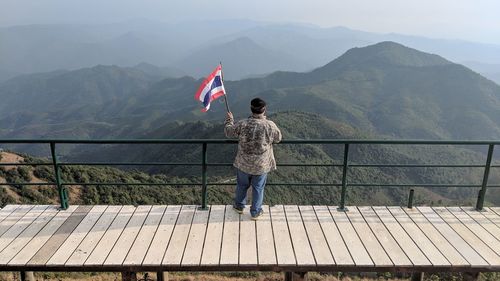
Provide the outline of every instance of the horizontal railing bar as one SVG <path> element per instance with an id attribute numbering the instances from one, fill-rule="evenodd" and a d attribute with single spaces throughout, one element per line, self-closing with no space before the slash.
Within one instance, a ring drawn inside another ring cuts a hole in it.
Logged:
<path id="1" fill-rule="evenodd" d="M 481 187 L 481 185 L 453 184 L 374 184 L 356 183 L 352 183 L 347 186 L 366 187 Z M 69 182 L 65 183 L 62 183 L 62 185 L 79 185 L 83 186 L 96 185 L 105 185 L 128 186 L 138 186 L 142 185 L 155 186 L 163 186 L 167 185 L 180 186 L 194 186 L 203 185 L 200 183 L 117 183 L 107 182 L 99 183 L 101 182 L 86 183 Z M 271 186 L 341 186 L 341 183 L 270 183 L 266 183 L 266 185 Z M 28 186 L 39 185 L 55 185 L 55 183 L 0 183 L 0 186 L 5 185 L 24 185 Z M 232 186 L 237 184 L 235 183 L 209 183 L 206 185 L 217 186 Z M 500 185 L 490 185 L 487 187 L 496 188 L 500 188 Z"/>
<path id="2" fill-rule="evenodd" d="M 485 166 L 486 165 L 474 164 L 473 165 L 459 164 L 455 165 L 451 164 L 450 165 L 446 164 L 349 164 L 349 167 L 440 167 L 461 168 L 484 168 Z"/>
<path id="3" fill-rule="evenodd" d="M 66 182 L 61 185 L 80 185 L 84 186 L 93 185 L 109 185 L 124 186 L 131 185 L 129 186 L 144 185 L 159 186 L 170 185 L 193 186 L 203 185 L 201 183 L 118 183 L 106 182 L 100 183 L 98 182 L 88 183 Z M 317 183 L 266 183 L 266 185 L 273 186 L 273 185 L 286 186 L 298 186 L 296 185 L 305 186 L 341 186 L 341 184 Z M 207 183 L 207 185 L 216 186 L 232 186 L 237 184 L 235 183 Z M 16 184 L 19 185 L 21 184 Z"/>
<path id="4" fill-rule="evenodd" d="M 235 144 L 239 141 L 231 139 L 84 139 L 80 140 L 76 139 L 0 139 L 0 143 L 9 144 L 46 144 L 50 143 L 63 144 L 191 144 L 214 143 L 233 143 Z"/>
<path id="5" fill-rule="evenodd" d="M 17 143 L 22 144 L 32 143 L 33 144 L 45 144 L 49 143 L 68 144 L 200 144 L 204 143 L 213 144 L 236 144 L 238 141 L 234 139 L 0 139 L 0 143 L 11 144 Z M 447 140 L 415 140 L 411 139 L 405 140 L 388 140 L 366 139 L 361 140 L 357 139 L 291 139 L 287 140 L 282 140 L 280 144 L 390 144 L 441 145 L 487 145 L 491 144 L 496 145 L 500 145 L 500 140 L 473 140 L 469 141 Z"/>
<path id="6" fill-rule="evenodd" d="M 481 185 L 453 184 L 371 184 L 357 183 L 353 183 L 348 186 L 376 186 L 385 187 L 394 186 L 409 187 L 413 186 L 432 187 L 481 187 Z M 201 183 L 111 183 L 107 182 L 101 183 L 97 182 L 91 183 L 78 183 L 64 183 L 64 185 L 201 185 Z M 341 186 L 341 183 L 266 183 L 266 185 L 270 185 L 291 186 L 295 185 L 310 186 Z M 237 183 L 208 183 L 208 185 L 214 185 L 227 186 L 234 185 Z"/>
<path id="7" fill-rule="evenodd" d="M 379 187 L 481 187 L 481 185 L 477 184 L 376 184 L 356 183 L 350 183 L 347 185 L 351 186 L 362 187 L 370 187 L 374 186 Z"/>
<path id="8" fill-rule="evenodd" d="M 202 163 L 175 163 L 153 162 L 64 162 L 62 163 L 58 163 L 59 166 L 75 166 L 80 165 L 84 166 L 87 165 L 91 166 L 108 165 L 112 166 L 116 165 L 131 166 L 137 165 L 138 166 L 147 166 L 151 165 L 166 166 L 202 166 Z M 316 167 L 320 166 L 331 167 L 340 167 L 343 165 L 331 164 L 318 164 L 284 163 L 282 164 L 277 164 L 277 166 L 307 166 Z M 233 166 L 233 163 L 207 163 L 206 166 Z"/>
<path id="9" fill-rule="evenodd" d="M 85 166 L 93 166 L 108 165 L 113 166 L 117 165 L 128 166 L 147 166 L 151 165 L 166 166 L 173 166 L 171 165 L 180 166 L 200 166 L 203 164 L 199 163 L 174 163 L 154 162 L 61 162 L 63 163 L 58 163 L 59 166 L 74 166 L 78 165 Z"/>
<path id="10" fill-rule="evenodd" d="M 92 166 L 107 165 L 112 166 L 116 165 L 131 166 L 135 165 L 140 166 L 156 165 L 161 166 L 201 166 L 201 163 L 175 163 L 153 162 L 81 162 L 64 162 L 62 163 L 58 163 L 59 166 L 74 166 L 81 165 L 83 166 L 87 165 Z M 461 164 L 454 165 L 438 164 L 350 164 L 349 167 L 435 167 L 478 168 L 484 168 L 486 165 L 475 164 L 471 165 Z M 312 164 L 304 163 L 306 164 L 298 163 L 278 163 L 277 166 L 295 166 L 299 167 L 303 166 L 308 167 L 341 167 L 344 165 L 338 164 Z M 0 166 L 48 166 L 53 165 L 52 163 L 0 163 Z M 233 166 L 233 163 L 207 163 L 207 166 Z M 500 165 L 491 165 L 490 168 L 500 168 Z"/>
<path id="11" fill-rule="evenodd" d="M 266 186 L 340 186 L 343 184 L 337 183 L 339 184 L 320 183 L 266 183 Z M 235 183 L 208 183 L 208 185 L 221 186 L 232 186 L 237 184 Z"/>
<path id="12" fill-rule="evenodd" d="M 45 186 L 56 185 L 55 183 L 49 183 L 45 182 L 41 183 L 10 183 L 6 182 L 8 183 L 0 183 L 0 186 L 9 185 L 11 186 L 14 185 L 28 186 L 41 185 Z"/>
<path id="13" fill-rule="evenodd" d="M 202 163 L 166 163 L 158 162 L 160 163 L 148 162 L 138 162 L 140 163 L 132 162 L 69 162 L 65 163 L 58 163 L 59 166 L 78 166 L 76 165 L 87 166 L 85 165 L 92 166 L 106 165 L 113 166 L 117 165 L 130 166 L 135 166 L 133 165 L 142 166 L 156 165 L 161 166 L 202 166 Z M 304 164 L 296 163 L 298 164 L 291 163 L 287 163 L 279 164 L 278 162 L 277 166 L 286 166 L 299 167 L 303 166 L 310 167 L 343 167 L 339 164 Z M 206 166 L 233 166 L 233 163 L 207 163 Z M 50 163 L 45 165 L 51 165 Z M 25 165 L 30 165 L 29 163 Z M 1 163 L 0 166 L 3 166 Z M 9 166 L 11 165 L 4 165 Z"/>
<path id="14" fill-rule="evenodd" d="M 5 162 L 7 163 L 0 163 L 0 166 L 43 166 L 54 165 L 51 163 L 9 163 Z"/>
<path id="15" fill-rule="evenodd" d="M 481 187 L 481 185 L 455 184 L 377 184 L 355 183 L 350 183 L 349 186 L 366 187 Z M 201 185 L 201 183 L 120 183 L 100 182 L 86 183 L 68 182 L 61 185 L 80 185 L 84 186 L 91 185 L 105 185 L 128 186 L 140 185 L 159 186 L 171 185 L 184 186 L 194 186 Z M 341 183 L 266 183 L 266 185 L 273 186 L 341 186 Z M 55 185 L 55 183 L 0 183 L 0 186 L 5 185 L 24 185 L 28 186 L 39 185 Z M 215 186 L 229 186 L 236 185 L 236 183 L 208 183 L 208 185 Z M 487 187 L 496 188 L 500 188 L 500 185 L 490 185 Z"/>
<path id="16" fill-rule="evenodd" d="M 311 164 L 305 163 L 278 163 L 275 165 L 280 166 L 288 166 L 299 167 L 303 166 L 310 167 L 341 167 L 344 165 L 338 164 L 327 164 L 317 163 L 319 164 L 313 163 L 309 163 Z M 207 163 L 207 166 L 233 166 L 233 163 Z"/>
<path id="17" fill-rule="evenodd" d="M 277 166 L 294 166 L 301 167 L 299 166 L 312 167 L 343 167 L 343 165 L 341 164 L 309 164 L 305 163 L 303 164 L 285 163 L 281 164 L 277 163 Z"/>
<path id="18" fill-rule="evenodd" d="M 85 183 L 81 183 L 73 182 L 68 183 L 64 182 L 66 183 L 62 183 L 62 185 L 79 185 L 83 186 L 96 185 L 106 185 L 127 186 L 138 186 L 142 185 L 155 186 L 164 186 L 168 185 L 185 186 L 197 186 L 202 184 L 200 183 L 149 183 L 122 183 L 104 182 L 100 183 L 100 182 Z"/>
<path id="19" fill-rule="evenodd" d="M 75 166 L 79 165 L 84 166 L 103 166 L 107 165 L 112 166 L 118 165 L 129 166 L 151 166 L 155 165 L 162 166 L 201 166 L 201 163 L 174 163 L 152 162 L 80 162 L 67 162 L 65 163 L 58 163 L 59 166 Z M 463 164 L 456 165 L 434 164 L 350 164 L 349 167 L 434 167 L 467 168 L 484 168 L 486 165 L 469 165 Z M 341 167 L 344 165 L 338 164 L 315 164 L 285 163 L 279 164 L 278 162 L 277 166 L 307 167 Z M 0 163 L 0 166 L 48 166 L 53 165 L 50 163 Z M 207 163 L 207 166 L 233 166 L 233 163 Z M 500 168 L 500 165 L 492 165 L 491 168 Z"/>

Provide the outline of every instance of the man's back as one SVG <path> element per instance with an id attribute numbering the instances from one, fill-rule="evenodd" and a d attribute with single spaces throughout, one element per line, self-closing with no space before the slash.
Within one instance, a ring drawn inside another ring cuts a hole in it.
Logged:
<path id="1" fill-rule="evenodd" d="M 225 124 L 225 135 L 228 137 L 236 137 L 239 139 L 238 152 L 234 164 L 235 167 L 249 174 L 257 175 L 266 173 L 276 168 L 276 164 L 273 153 L 272 144 L 281 141 L 281 133 L 275 123 L 269 120 L 262 114 L 258 115 L 255 114 L 250 117 L 239 121 L 235 123 L 231 118 L 227 118 Z"/>

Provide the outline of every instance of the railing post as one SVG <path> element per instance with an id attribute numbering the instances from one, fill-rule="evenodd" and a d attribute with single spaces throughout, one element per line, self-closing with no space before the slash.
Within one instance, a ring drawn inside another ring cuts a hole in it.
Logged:
<path id="1" fill-rule="evenodd" d="M 409 193 L 407 208 L 410 209 L 414 208 L 413 207 L 413 201 L 414 193 L 414 189 L 411 189 Z"/>
<path id="2" fill-rule="evenodd" d="M 345 208 L 345 202 L 347 183 L 347 179 L 348 163 L 348 159 L 349 145 L 350 144 L 346 143 L 344 149 L 343 171 L 342 179 L 342 183 L 341 198 L 339 206 L 337 210 L 340 211 L 347 211 L 347 208 Z"/>
<path id="3" fill-rule="evenodd" d="M 489 175 L 494 149 L 494 144 L 490 144 L 489 146 L 484 174 L 482 184 L 481 190 L 479 192 L 477 201 L 476 206 L 476 210 L 480 212 L 483 208 L 484 201 L 487 188 Z"/>
<path id="4" fill-rule="evenodd" d="M 207 160 L 207 144 L 205 141 L 202 146 L 202 200 L 201 209 L 203 210 L 207 210 Z"/>
<path id="5" fill-rule="evenodd" d="M 23 281 L 35 281 L 34 274 L 33 272 L 27 271 L 21 271 L 20 274 L 20 280 Z"/>
<path id="6" fill-rule="evenodd" d="M 68 194 L 67 189 L 62 186 L 62 182 L 60 174 L 60 166 L 58 165 L 55 147 L 55 143 L 51 141 L 50 146 L 51 152 L 54 169 L 56 183 L 58 190 L 60 202 L 60 209 L 65 210 L 69 207 L 68 198 Z"/>

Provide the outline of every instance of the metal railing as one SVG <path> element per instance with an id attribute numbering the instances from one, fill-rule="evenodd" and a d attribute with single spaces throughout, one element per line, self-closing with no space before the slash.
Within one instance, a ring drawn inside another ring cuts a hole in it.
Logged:
<path id="1" fill-rule="evenodd" d="M 208 186 L 215 186 L 234 185 L 234 183 L 209 183 L 207 177 L 208 166 L 231 166 L 233 163 L 209 163 L 207 153 L 209 144 L 236 144 L 238 140 L 202 139 L 130 139 L 108 140 L 41 139 L 0 139 L 0 144 L 50 144 L 52 163 L 0 163 L 0 166 L 34 166 L 49 165 L 53 166 L 55 182 L 27 183 L 2 183 L 2 185 L 36 185 L 55 185 L 58 190 L 61 209 L 67 209 L 69 205 L 67 186 L 74 185 L 86 186 L 93 185 L 114 185 L 119 186 L 144 185 L 201 186 L 202 190 L 201 203 L 201 208 L 206 210 Z M 500 168 L 500 165 L 492 165 L 493 154 L 495 145 L 500 145 L 500 141 L 451 141 L 429 140 L 354 140 L 332 139 L 318 139 L 316 140 L 284 140 L 279 144 L 320 144 L 343 145 L 343 164 L 330 163 L 318 164 L 290 163 L 278 163 L 278 166 L 313 167 L 342 167 L 341 182 L 335 183 L 268 183 L 269 186 L 331 186 L 341 187 L 341 193 L 338 206 L 340 210 L 346 211 L 346 196 L 347 188 L 355 186 L 360 187 L 372 186 L 383 187 L 471 187 L 480 188 L 476 204 L 476 210 L 482 211 L 486 192 L 488 188 L 500 188 L 500 185 L 487 185 L 491 168 Z M 196 144 L 201 145 L 201 163 L 138 162 L 59 162 L 56 153 L 57 144 Z M 351 145 L 375 145 L 444 145 L 487 146 L 488 150 L 485 165 L 471 164 L 381 164 L 376 163 L 366 164 L 349 163 L 349 150 Z M 83 182 L 63 182 L 61 178 L 61 166 L 83 165 L 96 166 L 102 165 L 141 166 L 201 166 L 201 183 L 147 183 L 97 182 L 93 183 Z M 417 184 L 395 183 L 388 184 L 380 183 L 348 183 L 348 175 L 349 169 L 360 167 L 382 167 L 405 168 L 425 167 L 436 168 L 484 168 L 483 181 L 479 184 Z M 410 194 L 409 207 L 413 200 L 413 190 Z"/>

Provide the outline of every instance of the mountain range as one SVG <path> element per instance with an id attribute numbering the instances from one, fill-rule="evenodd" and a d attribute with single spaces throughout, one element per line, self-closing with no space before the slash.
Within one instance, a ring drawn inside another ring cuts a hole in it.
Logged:
<path id="1" fill-rule="evenodd" d="M 427 52 L 438 54 L 456 62 L 472 61 L 484 64 L 500 64 L 500 46 L 457 40 L 446 40 L 396 34 L 379 34 L 354 30 L 344 27 L 322 28 L 310 25 L 296 24 L 274 24 L 244 20 L 191 21 L 173 24 L 142 20 L 137 20 L 111 24 L 81 25 L 35 25 L 4 27 L 0 29 L 0 38 L 2 38 L 0 62 L 0 81 L 4 81 L 17 75 L 51 71 L 61 69 L 72 70 L 102 64 L 108 65 L 131 66 L 144 62 L 183 71 L 188 75 L 199 78 L 221 60 L 228 68 L 226 79 L 237 80 L 251 76 L 262 76 L 278 70 L 289 71 L 307 71 L 327 63 L 353 47 L 362 47 L 382 41 L 394 41 Z M 482 68 L 475 69 L 487 77 L 490 72 L 482 72 Z"/>
<path id="2" fill-rule="evenodd" d="M 269 113 L 290 110 L 312 112 L 340 122 L 344 122 L 358 129 L 377 136 L 395 138 L 451 139 L 496 139 L 500 137 L 500 86 L 465 67 L 451 62 L 437 55 L 425 53 L 393 42 L 384 42 L 366 47 L 351 49 L 338 58 L 323 66 L 308 72 L 276 72 L 264 77 L 225 82 L 230 107 L 238 118 L 248 115 L 248 104 L 253 97 L 260 96 L 269 102 Z M 0 136 L 12 138 L 19 137 L 68 137 L 91 138 L 140 137 L 173 121 L 223 120 L 225 108 L 217 100 L 208 113 L 200 113 L 200 105 L 192 98 L 201 81 L 190 77 L 164 78 L 151 67 L 145 72 L 143 67 L 122 68 L 115 66 L 99 66 L 72 71 L 62 71 L 22 76 L 0 84 L 0 96 L 4 102 L 0 106 Z"/>

